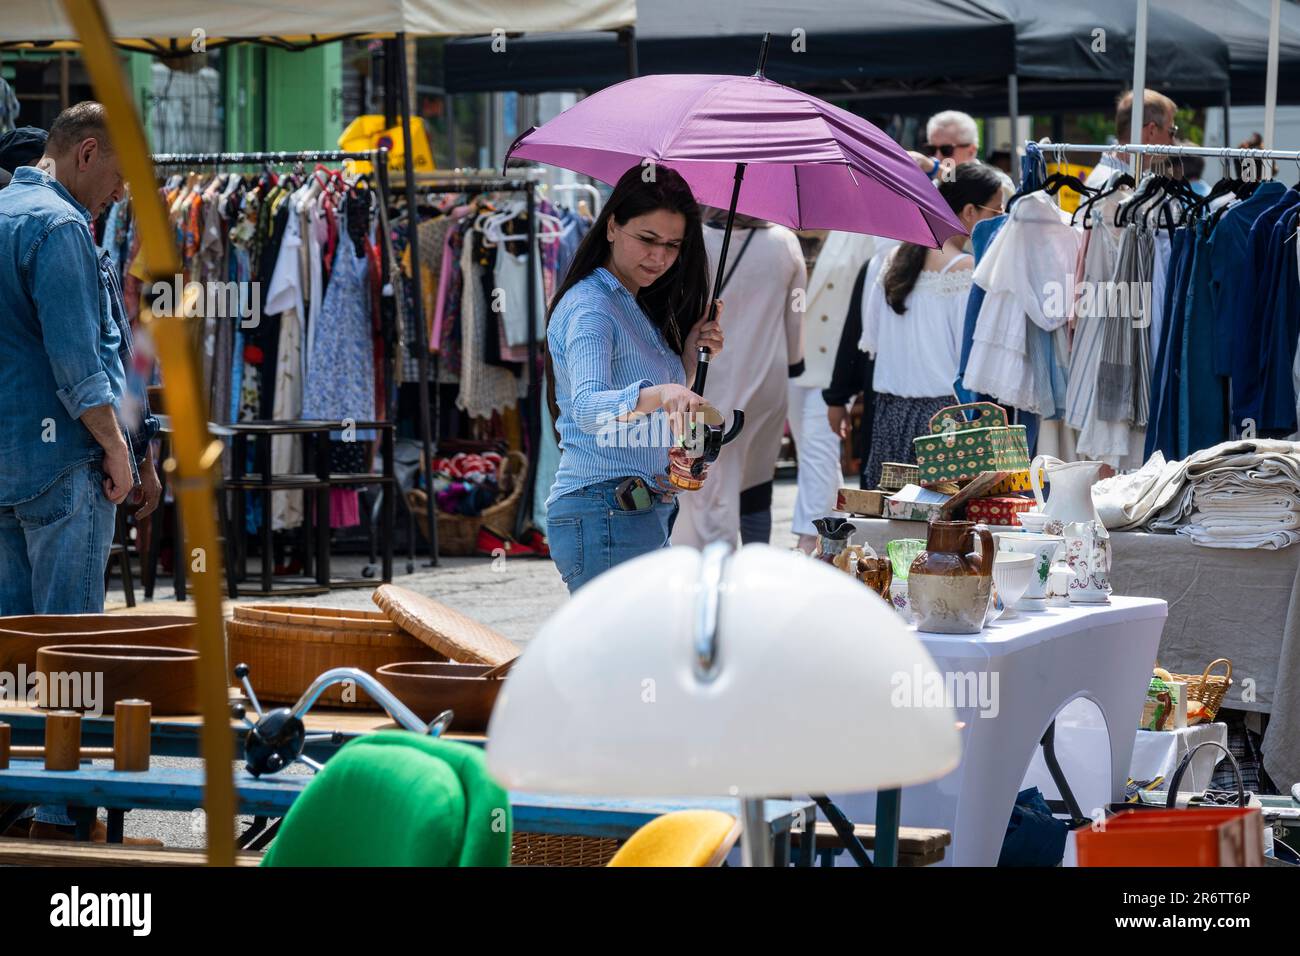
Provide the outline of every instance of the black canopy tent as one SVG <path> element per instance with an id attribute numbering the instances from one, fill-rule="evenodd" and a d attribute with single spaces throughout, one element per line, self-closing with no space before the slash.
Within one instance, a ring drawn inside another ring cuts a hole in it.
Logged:
<path id="1" fill-rule="evenodd" d="M 782 11 L 711 0 L 660 0 L 639 5 L 635 35 L 636 57 L 639 73 L 750 73 L 764 32 L 773 35 L 764 74 L 779 82 L 804 88 L 854 89 L 853 83 L 882 77 L 911 80 L 918 77 L 918 63 L 936 77 L 1004 76 L 1015 68 L 1015 27 L 1004 19 L 984 11 L 975 0 L 876 0 L 850 8 L 840 0 L 810 0 L 797 10 Z M 489 37 L 451 40 L 446 46 L 445 87 L 449 92 L 500 91 L 538 92 L 572 89 L 593 91 L 628 78 L 627 35 L 585 33 L 509 38 L 504 51 L 493 54 Z M 938 49 L 945 50 L 941 69 L 930 69 Z"/>
<path id="2" fill-rule="evenodd" d="M 918 111 L 950 105 L 978 114 L 1003 114 L 1008 109 L 1008 77 L 1015 74 L 1020 110 L 1048 112 L 1067 108 L 1109 110 L 1119 89 L 1131 85 L 1135 24 L 1133 0 L 901 0 L 879 0 L 849 5 L 840 0 L 813 0 L 797 13 L 782 13 L 710 0 L 661 0 L 639 7 L 635 46 L 640 73 L 704 72 L 747 73 L 764 31 L 775 35 L 766 74 L 777 81 L 878 112 Z M 488 39 L 459 39 L 447 43 L 445 87 L 450 92 L 499 91 L 596 90 L 628 77 L 627 41 L 608 34 L 569 34 L 511 39 L 502 53 L 492 53 Z M 1167 92 L 1182 104 L 1219 105 L 1229 82 L 1229 47 L 1215 32 L 1175 11 L 1182 3 L 1168 0 L 1150 11 L 1147 85 Z M 804 29 L 801 53 L 791 35 L 794 29 Z M 1261 0 L 1229 0 L 1257 6 Z M 1260 43 L 1268 36 L 1266 14 Z"/>
<path id="3" fill-rule="evenodd" d="M 1228 46 L 1230 59 L 1231 103 L 1238 105 L 1259 105 L 1265 102 L 1267 53 L 1270 23 L 1270 0 L 1153 0 L 1155 7 L 1169 10 L 1219 35 Z M 1277 99 L 1278 104 L 1300 104 L 1300 5 L 1293 0 L 1284 0 L 1280 5 L 1280 24 Z"/>

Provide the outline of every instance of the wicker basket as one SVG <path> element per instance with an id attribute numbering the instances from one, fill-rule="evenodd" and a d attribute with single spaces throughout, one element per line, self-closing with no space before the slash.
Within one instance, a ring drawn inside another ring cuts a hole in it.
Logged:
<path id="1" fill-rule="evenodd" d="M 277 703 L 294 703 L 320 673 L 335 667 L 356 667 L 373 674 L 382 665 L 406 661 L 446 660 L 442 655 L 399 628 L 379 612 L 276 605 L 235 606 L 233 619 L 226 623 L 229 664 L 248 663 L 253 687 L 261 700 Z M 339 685 L 326 690 L 320 698 L 321 705 L 357 709 L 378 709 L 366 693 Z M 344 701 L 345 691 L 356 699 Z"/>
<path id="2" fill-rule="evenodd" d="M 1228 658 L 1220 658 L 1211 662 L 1200 675 L 1190 674 L 1171 674 L 1172 681 L 1185 683 L 1189 701 L 1194 700 L 1203 704 L 1206 710 L 1205 723 L 1213 721 L 1231 684 L 1232 663 Z M 1220 664 L 1226 665 L 1226 675 L 1210 675 L 1211 669 Z"/>
<path id="3" fill-rule="evenodd" d="M 527 457 L 517 451 L 512 451 L 503 459 L 498 481 L 505 496 L 476 516 L 461 516 L 437 510 L 437 527 L 439 551 L 442 555 L 461 556 L 475 555 L 479 529 L 485 525 L 506 534 L 513 534 L 518 509 L 528 473 Z M 428 497 L 423 489 L 413 489 L 407 492 L 408 503 L 422 536 L 427 526 Z"/>
<path id="4" fill-rule="evenodd" d="M 603 867 L 607 865 L 622 844 L 618 839 L 551 834 L 515 832 L 512 839 L 511 866 L 582 867 Z"/>

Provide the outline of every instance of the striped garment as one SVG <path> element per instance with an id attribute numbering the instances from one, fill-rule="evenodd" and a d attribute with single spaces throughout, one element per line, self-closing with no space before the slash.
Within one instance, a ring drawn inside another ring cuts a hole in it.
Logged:
<path id="1" fill-rule="evenodd" d="M 546 336 L 554 368 L 561 456 L 547 506 L 565 494 L 611 478 L 639 476 L 648 481 L 664 474 L 668 464 L 669 432 L 666 415 L 661 409 L 630 424 L 615 421 L 635 409 L 641 388 L 667 383 L 686 384 L 683 362 L 649 320 L 634 296 L 603 266 L 574 285 L 553 310 Z"/>

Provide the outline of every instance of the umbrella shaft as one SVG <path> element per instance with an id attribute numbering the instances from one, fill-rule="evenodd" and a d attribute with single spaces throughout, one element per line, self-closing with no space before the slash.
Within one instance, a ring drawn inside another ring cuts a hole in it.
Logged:
<path id="1" fill-rule="evenodd" d="M 716 303 L 722 284 L 740 189 L 746 165 L 745 163 L 737 163 L 733 188 L 717 267 L 708 312 L 708 320 L 712 321 L 716 316 Z M 709 351 L 701 346 L 698 351 L 695 379 L 691 389 L 698 394 L 703 395 L 708 369 Z"/>

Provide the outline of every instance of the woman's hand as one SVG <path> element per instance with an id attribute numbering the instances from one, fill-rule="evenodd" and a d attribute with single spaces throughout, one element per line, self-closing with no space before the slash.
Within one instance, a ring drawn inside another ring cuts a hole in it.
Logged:
<path id="1" fill-rule="evenodd" d="M 833 432 L 841 439 L 849 438 L 850 415 L 848 406 L 828 406 L 827 411 L 829 424 Z"/>
<path id="2" fill-rule="evenodd" d="M 723 350 L 724 338 L 720 323 L 724 307 L 723 301 L 719 299 L 716 302 L 716 313 L 713 320 L 709 322 L 707 309 L 687 335 L 682 359 L 688 381 L 693 379 L 698 356 L 698 349 L 702 347 L 707 348 L 715 356 Z"/>
<path id="3" fill-rule="evenodd" d="M 706 404 L 703 398 L 688 387 L 673 383 L 657 386 L 658 391 L 659 407 L 666 412 L 674 435 L 680 438 L 685 434 L 687 425 L 699 408 Z"/>

